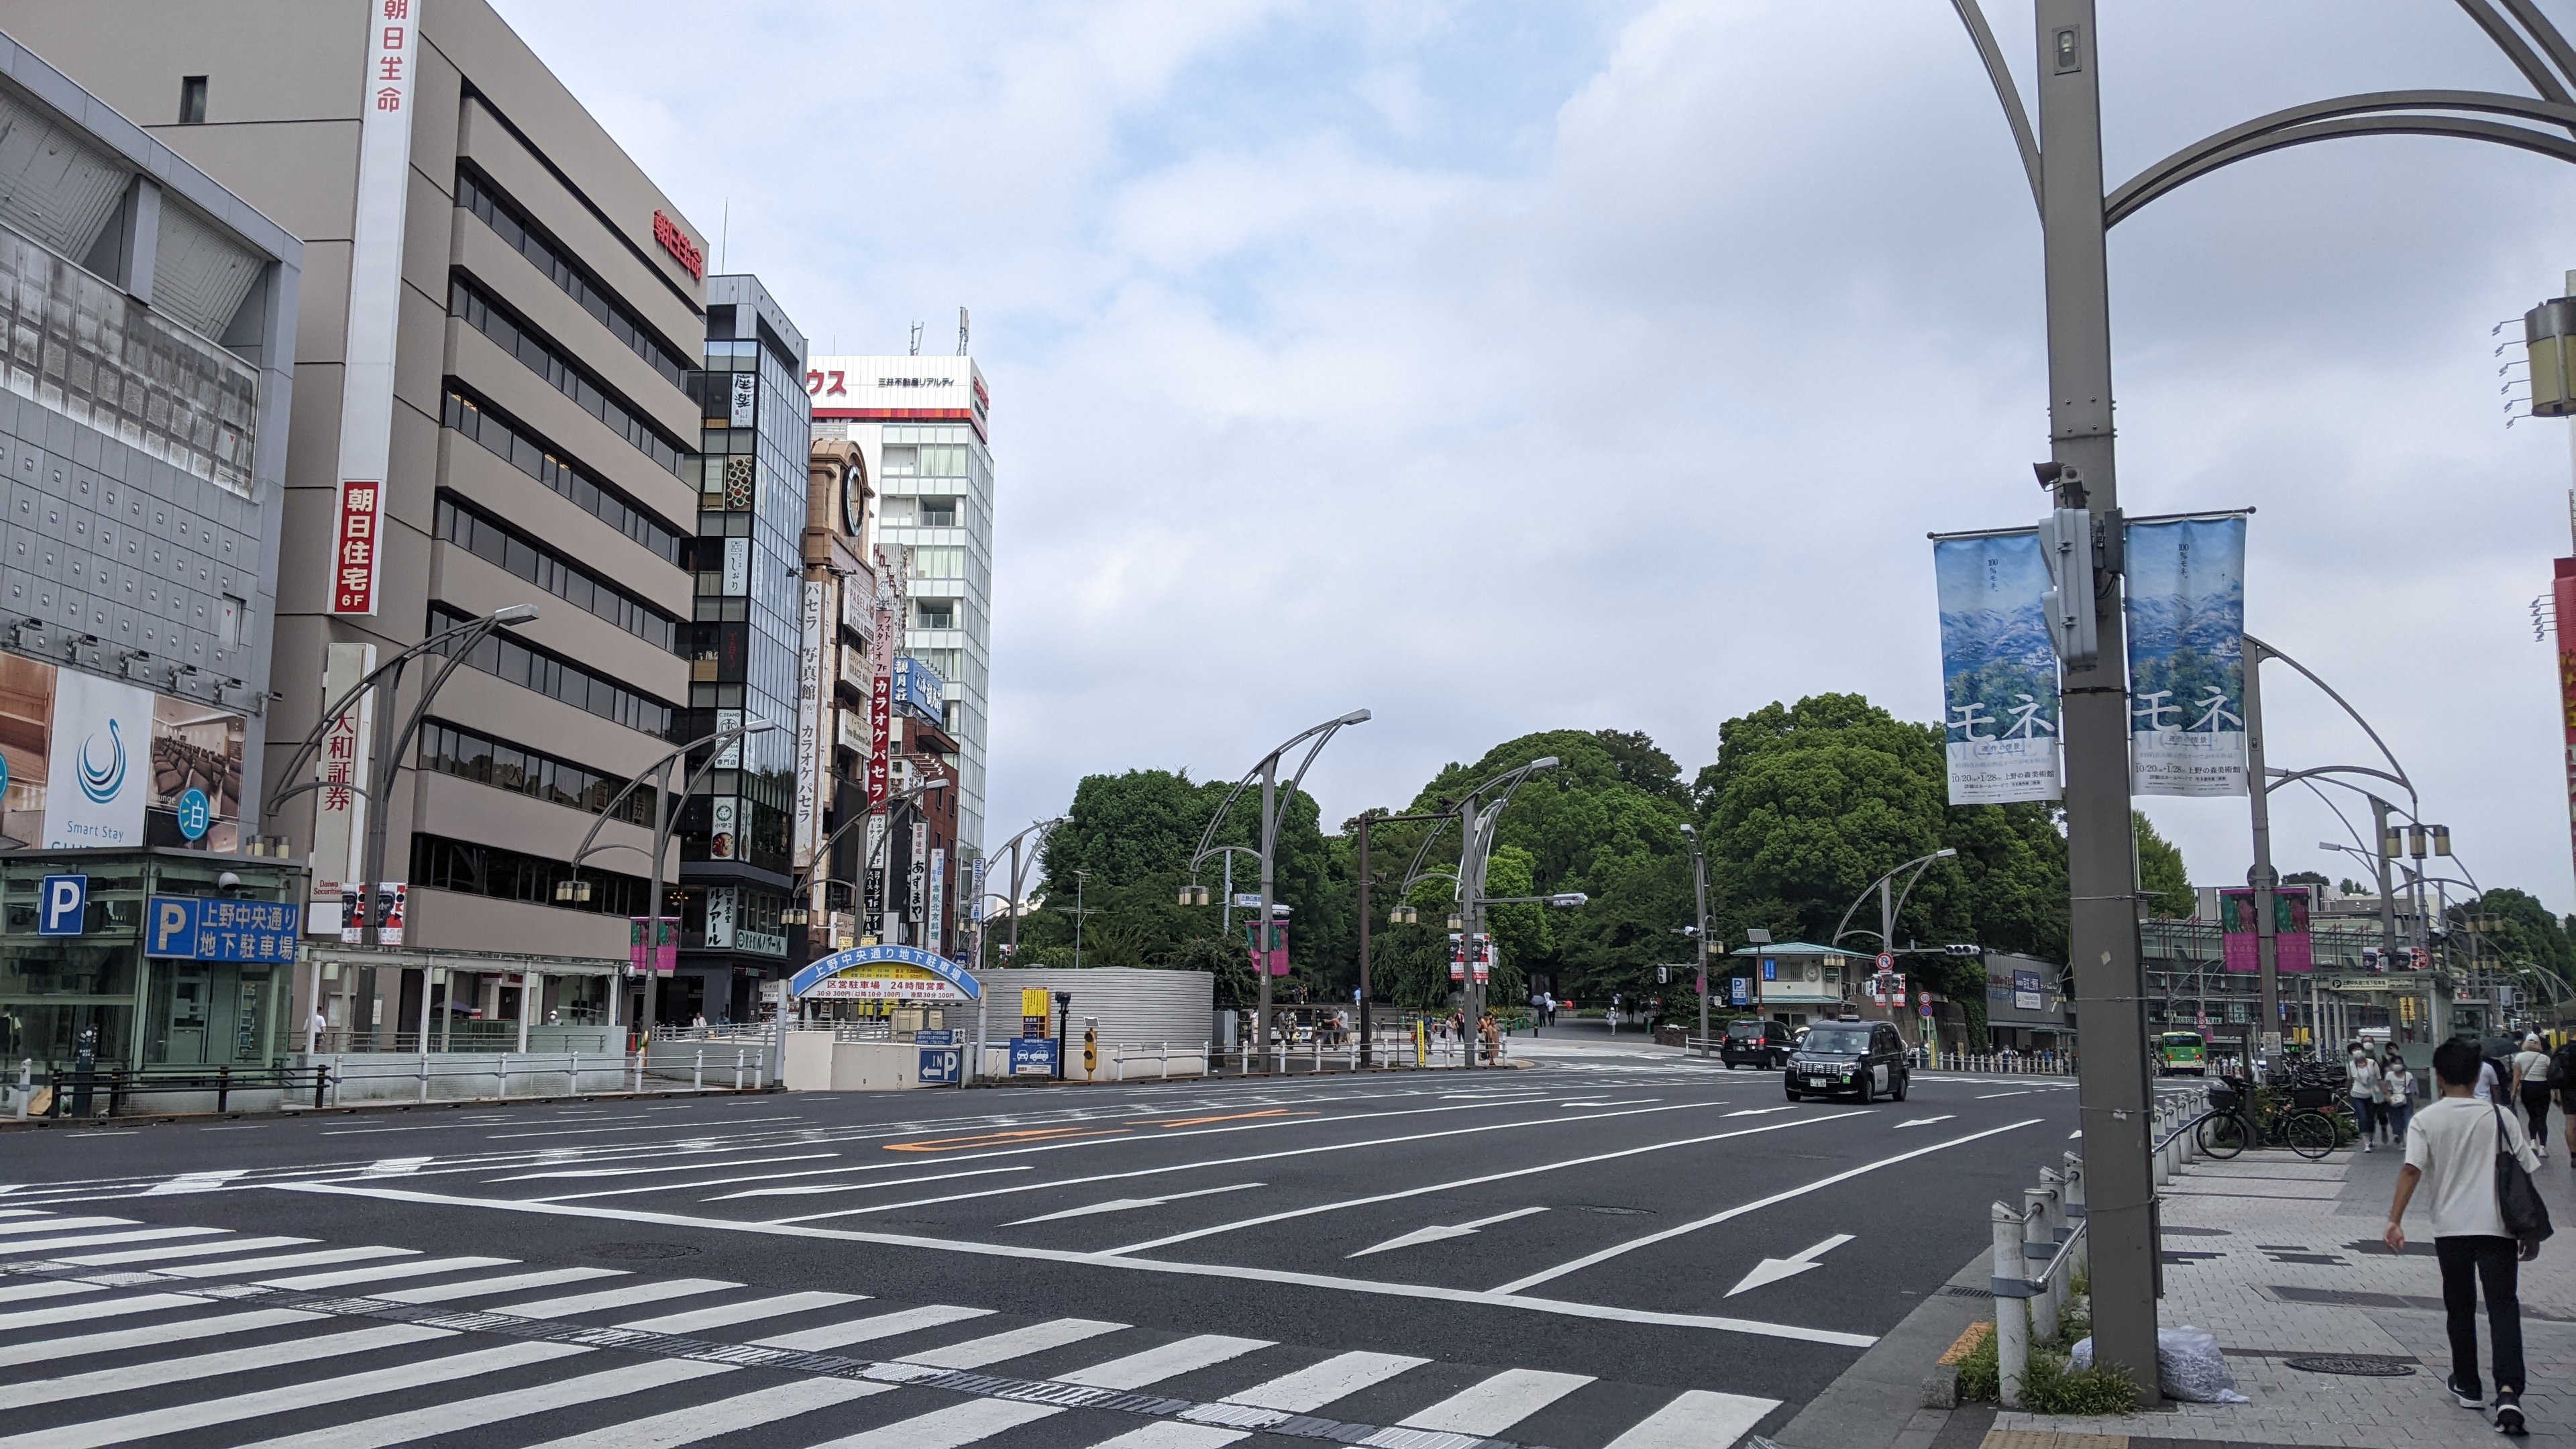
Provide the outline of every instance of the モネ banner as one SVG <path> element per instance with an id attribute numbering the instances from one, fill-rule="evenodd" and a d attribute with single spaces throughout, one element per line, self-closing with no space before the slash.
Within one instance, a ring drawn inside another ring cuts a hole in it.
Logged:
<path id="1" fill-rule="evenodd" d="M 1944 674 L 1948 792 L 1953 805 L 2057 800 L 2061 796 L 2059 686 L 2056 657 L 2047 631 L 2042 596 L 2050 584 L 2035 530 L 1935 540 L 1935 561 Z"/>
<path id="2" fill-rule="evenodd" d="M 2243 715 L 2245 518 L 2240 515 L 2134 523 L 2126 529 L 2126 611 L 2130 684 L 2132 789 L 2137 794 L 2220 796 L 2246 794 L 2246 736 Z"/>

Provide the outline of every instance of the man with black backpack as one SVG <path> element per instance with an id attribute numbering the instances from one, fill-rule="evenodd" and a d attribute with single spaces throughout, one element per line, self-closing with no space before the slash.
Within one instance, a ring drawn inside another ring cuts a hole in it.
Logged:
<path id="1" fill-rule="evenodd" d="M 2576 1035 L 2559 1044 L 2551 1055 L 2548 1082 L 2558 1099 L 2558 1104 L 2565 1118 L 2565 1131 L 2570 1167 L 2576 1169 Z"/>
<path id="2" fill-rule="evenodd" d="M 2485 1297 L 2495 1372 L 2494 1423 L 2499 1432 L 2519 1436 L 2527 1431 L 2520 1399 L 2526 1385 L 2518 1293 L 2518 1263 L 2532 1258 L 2550 1229 L 2527 1174 L 2540 1163 L 2519 1121 L 2499 1105 L 2473 1096 L 2484 1064 L 2476 1044 L 2457 1039 L 2439 1045 L 2432 1058 L 2441 1096 L 2415 1115 L 2406 1132 L 2405 1157 L 2383 1238 L 2392 1251 L 2402 1252 L 2407 1241 L 2401 1220 L 2420 1183 L 2425 1187 L 2442 1283 L 2452 1361 L 2447 1387 L 2462 1408 L 2485 1407 L 2477 1365 L 2476 1306 L 2481 1289 Z"/>

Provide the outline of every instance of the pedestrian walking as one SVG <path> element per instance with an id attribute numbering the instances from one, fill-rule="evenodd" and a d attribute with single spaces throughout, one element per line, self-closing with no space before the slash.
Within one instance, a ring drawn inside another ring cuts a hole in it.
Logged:
<path id="1" fill-rule="evenodd" d="M 2521 1051 L 2512 1058 L 2514 1096 L 2529 1119 L 2528 1133 L 2539 1156 L 2545 1158 L 2546 1129 L 2550 1105 L 2549 1056 L 2544 1052 L 2541 1038 L 2535 1033 L 2525 1035 Z"/>
<path id="2" fill-rule="evenodd" d="M 2485 1296 L 2496 1390 L 2493 1403 L 2495 1428 L 2511 1436 L 2527 1432 L 2520 1400 L 2526 1386 L 2518 1292 L 2518 1264 L 2536 1252 L 2537 1242 L 2521 1243 L 2507 1233 L 2499 1202 L 2499 1179 L 2511 1163 L 2528 1173 L 2539 1161 L 2519 1121 L 2496 1105 L 2474 1099 L 2482 1064 L 2476 1044 L 2454 1039 L 2437 1047 L 2432 1063 L 2440 1095 L 2415 1116 L 2406 1138 L 2405 1155 L 2383 1239 L 2393 1252 L 2402 1252 L 2407 1240 L 2401 1219 L 2420 1184 L 2428 1197 L 2433 1238 L 2441 1275 L 2452 1366 L 2446 1386 L 2462 1408 L 2486 1407 L 2478 1368 L 2475 1315 L 2479 1292 Z"/>
<path id="3" fill-rule="evenodd" d="M 2392 1047 L 2382 1065 L 2382 1124 L 2393 1142 L 2402 1150 L 2408 1126 L 2419 1096 L 2419 1085 L 2399 1054 Z"/>
<path id="4" fill-rule="evenodd" d="M 2380 1068 L 2360 1042 L 2351 1045 L 2347 1069 L 2349 1098 L 2363 1148 L 2366 1153 L 2375 1151 L 2373 1139 L 2379 1127 L 2378 1111 L 2381 1094 Z"/>
<path id="5" fill-rule="evenodd" d="M 2563 1120 L 2569 1166 L 2576 1169 L 2576 1036 L 2572 1036 L 2559 1044 L 2551 1056 L 2550 1084 L 2556 1093 Z"/>

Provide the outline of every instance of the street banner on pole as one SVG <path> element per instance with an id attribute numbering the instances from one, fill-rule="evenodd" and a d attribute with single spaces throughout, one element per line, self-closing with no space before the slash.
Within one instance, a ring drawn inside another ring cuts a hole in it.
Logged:
<path id="1" fill-rule="evenodd" d="M 1948 801 L 1954 805 L 2056 800 L 2061 794 L 2058 672 L 2041 599 L 2049 582 L 2035 530 L 1935 539 L 1935 564 L 1942 646 L 1947 735 Z"/>
<path id="2" fill-rule="evenodd" d="M 2134 523 L 2127 528 L 2125 582 L 2131 704 L 2131 768 L 2134 793 L 2185 796 L 2243 795 L 2247 792 L 2244 712 L 2244 515 L 2237 514 Z"/>
<path id="3" fill-rule="evenodd" d="M 2310 972 L 2313 968 L 2313 943 L 2309 915 L 2309 894 L 2304 888 L 2284 887 L 2273 894 L 2277 970 L 2283 972 Z M 2224 889 L 2220 891 L 2224 971 L 2249 974 L 2258 970 L 2257 916 L 2253 889 Z"/>
<path id="4" fill-rule="evenodd" d="M 2571 825 L 2571 845 L 2576 845 L 2576 557 L 2555 559 L 2552 591 L 2557 647 Z M 2571 506 L 2576 508 L 2576 499 L 2571 499 Z"/>

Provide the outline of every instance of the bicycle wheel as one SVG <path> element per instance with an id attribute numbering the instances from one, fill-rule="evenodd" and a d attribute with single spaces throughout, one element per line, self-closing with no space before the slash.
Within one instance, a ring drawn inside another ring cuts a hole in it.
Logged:
<path id="1" fill-rule="evenodd" d="M 2217 1113 L 2206 1117 L 2199 1123 L 2196 1134 L 2200 1149 L 2213 1158 L 2226 1159 L 2239 1155 L 2248 1144 L 2248 1133 L 2244 1119 L 2230 1113 Z"/>
<path id="2" fill-rule="evenodd" d="M 2323 1113 L 2311 1110 L 2293 1113 L 2284 1124 L 2283 1135 L 2287 1143 L 2298 1155 L 2311 1160 L 2320 1159 L 2328 1155 L 2338 1143 L 2339 1134 L 2333 1121 Z"/>

